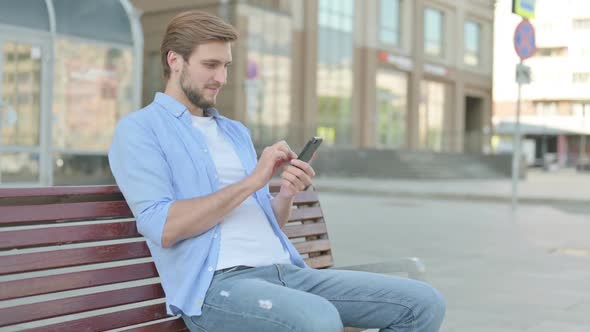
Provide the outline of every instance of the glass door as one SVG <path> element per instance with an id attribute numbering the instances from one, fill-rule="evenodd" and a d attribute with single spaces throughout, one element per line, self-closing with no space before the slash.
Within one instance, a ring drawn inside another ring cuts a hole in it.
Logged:
<path id="1" fill-rule="evenodd" d="M 17 41 L 0 35 L 0 186 L 6 187 L 15 186 L 34 186 L 51 184 L 51 173 L 50 150 L 48 136 L 49 124 L 47 119 L 49 115 L 50 96 L 49 72 L 45 65 L 49 56 L 49 47 L 47 41 L 30 41 L 19 36 Z"/>

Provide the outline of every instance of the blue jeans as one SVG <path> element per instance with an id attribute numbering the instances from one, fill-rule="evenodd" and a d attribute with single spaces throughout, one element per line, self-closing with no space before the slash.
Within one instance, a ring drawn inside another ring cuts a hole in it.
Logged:
<path id="1" fill-rule="evenodd" d="M 438 331 L 445 313 L 445 303 L 440 293 L 426 283 L 404 278 L 364 272 L 336 270 L 316 270 L 287 264 L 261 267 L 236 269 L 223 272 L 217 272 L 206 295 L 201 316 L 182 316 L 191 331 L 207 332 L 220 331 L 294 332 L 296 331 L 341 332 L 344 326 L 368 328 L 378 328 L 382 331 L 410 331 L 431 332 Z"/>

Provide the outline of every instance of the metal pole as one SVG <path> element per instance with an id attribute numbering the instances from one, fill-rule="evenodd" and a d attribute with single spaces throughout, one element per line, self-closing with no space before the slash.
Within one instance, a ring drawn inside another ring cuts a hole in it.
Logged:
<path id="1" fill-rule="evenodd" d="M 518 184 L 520 173 L 520 149 L 521 145 L 520 128 L 521 97 L 521 91 L 522 83 L 518 83 L 518 94 L 516 112 L 516 118 L 514 134 L 514 144 L 512 164 L 512 210 L 516 211 L 518 204 Z M 522 66 L 522 61 L 520 63 Z"/>
<path id="2" fill-rule="evenodd" d="M 546 124 L 547 121 L 546 116 L 547 112 L 545 108 L 545 105 L 543 105 L 542 111 L 542 115 L 541 113 L 543 123 L 542 130 L 542 146 L 541 144 L 542 150 L 541 152 L 542 156 L 542 166 L 544 171 L 549 171 L 549 166 L 547 163 L 547 159 L 546 157 L 548 149 L 547 135 Z"/>
<path id="3" fill-rule="evenodd" d="M 581 167 L 583 171 L 585 168 L 587 158 L 586 157 L 586 109 L 587 105 L 583 105 L 582 113 L 583 119 L 583 128 L 581 138 L 581 150 L 580 157 L 582 162 L 582 166 Z"/>

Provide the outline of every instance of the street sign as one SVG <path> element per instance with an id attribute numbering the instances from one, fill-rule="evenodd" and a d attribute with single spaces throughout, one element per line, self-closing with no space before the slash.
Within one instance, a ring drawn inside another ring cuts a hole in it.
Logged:
<path id="1" fill-rule="evenodd" d="M 515 30 L 514 37 L 514 47 L 517 53 L 521 60 L 524 60 L 533 56 L 536 50 L 535 35 L 535 31 L 533 26 L 528 20 L 524 19 L 518 25 Z"/>
<path id="2" fill-rule="evenodd" d="M 530 84 L 531 82 L 531 68 L 521 63 L 518 63 L 516 67 L 516 82 L 519 84 Z"/>
<path id="3" fill-rule="evenodd" d="M 526 19 L 529 19 L 534 18 L 535 12 L 535 0 L 512 0 L 512 12 Z"/>

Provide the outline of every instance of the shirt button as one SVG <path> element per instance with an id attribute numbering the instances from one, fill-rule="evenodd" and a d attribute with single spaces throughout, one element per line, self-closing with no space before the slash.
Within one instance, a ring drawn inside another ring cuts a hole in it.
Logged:
<path id="1" fill-rule="evenodd" d="M 207 149 L 203 149 L 203 152 L 206 153 L 209 151 Z"/>
<path id="2" fill-rule="evenodd" d="M 217 238 L 218 236 L 218 234 L 216 233 L 214 233 L 213 238 Z"/>
<path id="3" fill-rule="evenodd" d="M 213 267 L 209 266 L 208 269 L 209 272 L 213 271 Z"/>

